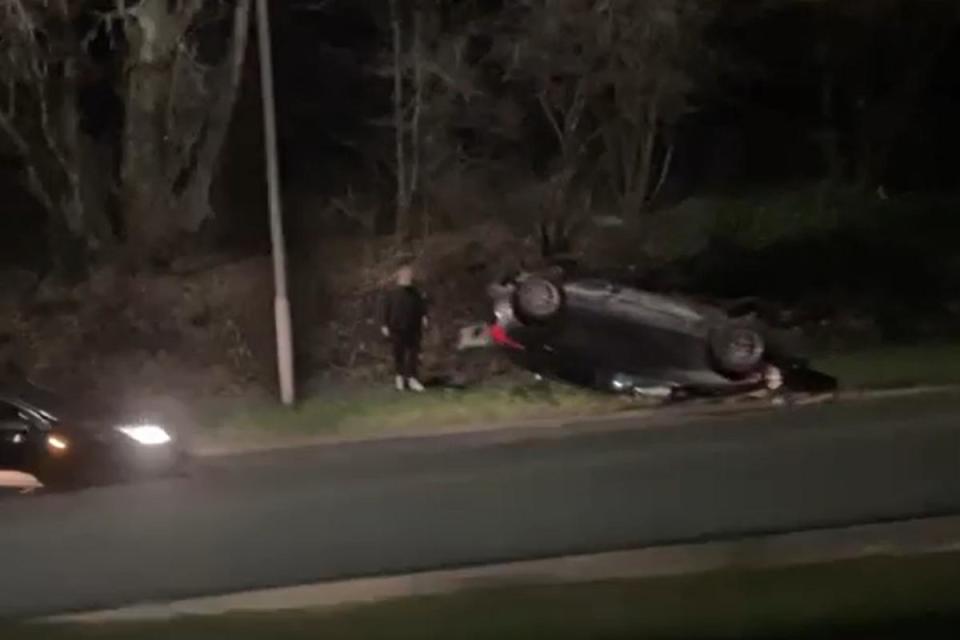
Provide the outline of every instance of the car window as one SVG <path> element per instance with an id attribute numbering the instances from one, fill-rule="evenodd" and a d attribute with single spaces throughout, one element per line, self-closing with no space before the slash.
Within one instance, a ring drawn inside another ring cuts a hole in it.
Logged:
<path id="1" fill-rule="evenodd" d="M 23 425 L 26 421 L 22 415 L 21 411 L 13 405 L 6 402 L 0 401 L 0 429 L 3 429 L 12 425 L 15 424 Z"/>

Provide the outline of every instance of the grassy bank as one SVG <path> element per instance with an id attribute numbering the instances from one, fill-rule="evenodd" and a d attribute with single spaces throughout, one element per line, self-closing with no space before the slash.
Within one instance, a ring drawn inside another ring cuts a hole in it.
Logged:
<path id="1" fill-rule="evenodd" d="M 495 383 L 466 390 L 438 389 L 422 394 L 399 394 L 385 385 L 332 388 L 305 397 L 294 410 L 266 404 L 208 407 L 199 436 L 202 443 L 253 444 L 264 440 L 279 441 L 308 437 L 372 437 L 406 432 L 490 427 L 533 419 L 572 418 L 614 413 L 650 406 L 643 401 L 596 392 L 556 383 L 514 383 Z M 960 384 L 960 343 L 906 347 L 888 347 L 831 354 L 814 360 L 815 366 L 837 377 L 843 389 L 862 390 Z"/>
<path id="2" fill-rule="evenodd" d="M 949 385 L 960 384 L 960 343 L 911 346 L 900 346 L 880 347 L 827 355 L 816 359 L 815 365 L 838 378 L 845 389 L 884 389 L 930 385 Z"/>
<path id="3" fill-rule="evenodd" d="M 960 571 L 960 554 L 947 554 L 908 558 L 878 558 L 779 570 L 720 572 L 703 575 L 596 584 L 463 592 L 448 596 L 419 598 L 330 610 L 188 618 L 162 623 L 8 628 L 1 636 L 6 640 L 101 640 L 177 638 L 181 640 L 232 639 L 306 640 L 321 637 L 349 639 L 425 638 L 540 638 L 563 639 L 596 638 L 858 638 L 953 638 L 960 618 L 960 596 L 954 586 Z"/>
<path id="4" fill-rule="evenodd" d="M 305 398 L 293 409 L 270 406 L 233 407 L 211 414 L 208 424 L 213 425 L 202 434 L 209 439 L 228 438 L 237 441 L 261 439 L 268 429 L 270 437 L 325 436 L 372 436 L 406 431 L 486 426 L 541 418 L 590 416 L 620 411 L 640 406 L 628 399 L 554 383 L 517 385 L 495 385 L 465 390 L 440 389 L 421 394 L 400 393 L 384 388 L 348 388 L 327 390 Z"/>

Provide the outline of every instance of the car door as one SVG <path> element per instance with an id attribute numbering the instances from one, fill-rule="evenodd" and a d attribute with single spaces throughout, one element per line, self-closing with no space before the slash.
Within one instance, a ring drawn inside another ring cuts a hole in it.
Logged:
<path id="1" fill-rule="evenodd" d="M 19 470 L 23 469 L 29 458 L 28 454 L 31 441 L 30 434 L 32 427 L 28 417 L 16 406 L 0 399 L 0 470 Z"/>

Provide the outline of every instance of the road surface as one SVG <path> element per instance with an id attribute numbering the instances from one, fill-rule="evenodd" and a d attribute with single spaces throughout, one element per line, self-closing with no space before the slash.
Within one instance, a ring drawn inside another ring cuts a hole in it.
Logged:
<path id="1" fill-rule="evenodd" d="M 8 498 L 0 502 L 0 617 L 103 608 L 151 600 L 179 598 L 348 577 L 385 574 L 762 533 L 960 513 L 960 398 L 944 396 L 807 408 L 644 428 L 629 423 L 580 424 L 562 430 L 564 437 L 446 437 L 257 454 L 205 461 L 191 478 L 55 495 Z"/>

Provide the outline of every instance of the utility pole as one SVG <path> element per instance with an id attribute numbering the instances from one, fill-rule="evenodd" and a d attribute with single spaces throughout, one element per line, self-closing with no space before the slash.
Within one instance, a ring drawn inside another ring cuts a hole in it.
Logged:
<path id="1" fill-rule="evenodd" d="M 267 0 L 257 0 L 257 20 L 263 108 L 268 194 L 275 292 L 274 304 L 277 345 L 277 360 L 281 398 L 284 405 L 292 405 L 295 400 L 292 327 L 287 283 L 286 256 L 279 177 L 279 167 L 273 79 L 273 70 L 269 12 Z"/>

